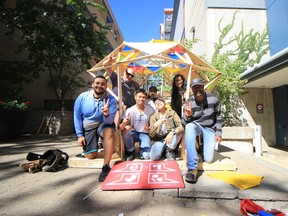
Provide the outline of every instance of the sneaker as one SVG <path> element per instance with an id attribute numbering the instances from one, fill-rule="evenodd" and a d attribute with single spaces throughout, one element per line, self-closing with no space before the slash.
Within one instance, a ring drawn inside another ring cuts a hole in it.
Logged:
<path id="1" fill-rule="evenodd" d="M 78 154 L 74 157 L 81 158 L 85 158 L 85 156 L 82 152 L 81 154 Z"/>
<path id="2" fill-rule="evenodd" d="M 146 147 L 142 148 L 141 146 L 140 151 L 140 159 L 150 160 L 148 159 L 150 159 L 150 155 L 151 147 Z"/>
<path id="3" fill-rule="evenodd" d="M 175 153 L 173 152 L 174 151 L 168 148 L 166 148 L 166 152 L 165 157 L 166 155 L 167 160 L 175 160 Z"/>
<path id="4" fill-rule="evenodd" d="M 129 161 L 133 161 L 135 158 L 135 150 L 131 151 L 133 152 L 125 152 L 125 155 L 126 159 L 124 160 Z"/>
<path id="5" fill-rule="evenodd" d="M 189 183 L 196 183 L 197 181 L 197 170 L 188 169 L 188 170 L 185 177 L 185 181 Z"/>
<path id="6" fill-rule="evenodd" d="M 99 182 L 104 182 L 109 173 L 111 169 L 109 165 L 107 164 L 102 167 L 102 171 L 99 177 Z"/>

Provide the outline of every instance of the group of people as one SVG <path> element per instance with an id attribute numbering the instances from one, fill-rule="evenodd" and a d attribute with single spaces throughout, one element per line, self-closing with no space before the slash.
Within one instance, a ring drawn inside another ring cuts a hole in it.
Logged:
<path id="1" fill-rule="evenodd" d="M 106 91 L 107 87 L 107 80 L 103 75 L 96 76 L 92 84 L 92 89 L 79 95 L 74 104 L 74 123 L 79 145 L 83 148 L 83 153 L 87 159 L 91 159 L 96 158 L 98 153 L 98 139 L 102 139 L 104 150 L 104 163 L 99 179 L 100 183 L 105 180 L 111 169 L 109 165 L 115 146 L 115 134 L 116 127 L 121 131 L 125 147 L 125 160 L 131 161 L 135 159 L 135 142 L 139 142 L 140 152 L 140 158 L 145 159 L 158 160 L 165 156 L 169 160 L 175 160 L 175 153 L 183 135 L 185 135 L 185 139 L 187 154 L 187 171 L 185 177 L 186 182 L 193 183 L 197 182 L 197 176 L 198 158 L 196 148 L 196 136 L 202 134 L 204 143 L 203 150 L 204 161 L 212 162 L 214 154 L 214 142 L 221 142 L 222 123 L 221 110 L 219 101 L 215 95 L 204 91 L 204 80 L 200 78 L 192 80 L 191 88 L 193 93 L 189 98 L 185 99 L 183 96 L 186 90 L 184 85 L 185 81 L 184 76 L 179 74 L 174 77 L 173 82 L 171 104 L 172 110 L 167 109 L 165 99 L 157 96 L 157 89 L 154 85 L 149 88 L 148 93 L 137 84 L 133 79 L 136 72 L 133 68 L 127 68 L 122 77 L 121 76 L 123 102 L 126 108 L 119 125 L 115 125 L 115 118 L 117 111 L 117 100 Z M 106 70 L 111 80 L 114 93 L 118 94 L 117 78 L 117 74 L 111 69 Z M 109 57 L 105 63 L 113 61 L 113 57 Z"/>

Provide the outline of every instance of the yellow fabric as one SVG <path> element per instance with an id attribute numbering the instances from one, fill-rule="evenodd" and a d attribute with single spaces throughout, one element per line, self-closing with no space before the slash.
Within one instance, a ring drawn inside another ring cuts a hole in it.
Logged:
<path id="1" fill-rule="evenodd" d="M 246 174 L 230 171 L 220 171 L 222 172 L 217 172 L 208 174 L 208 176 L 209 176 L 216 179 L 222 180 L 237 187 L 242 190 L 244 190 L 253 187 L 258 186 L 263 178 L 263 176 L 259 176 L 250 174 Z"/>

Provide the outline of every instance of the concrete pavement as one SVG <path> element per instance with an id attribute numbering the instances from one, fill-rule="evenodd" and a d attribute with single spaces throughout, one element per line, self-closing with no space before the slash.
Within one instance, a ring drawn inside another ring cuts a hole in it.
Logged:
<path id="1" fill-rule="evenodd" d="M 72 157 L 82 151 L 77 145 L 75 136 L 55 137 L 57 136 L 25 136 L 20 139 L 10 142 L 0 143 L 0 163 L 1 167 L 0 174 L 0 215 L 121 215 L 220 215 L 240 215 L 240 203 L 242 199 L 248 198 L 267 209 L 275 208 L 284 212 L 288 213 L 288 161 L 288 154 L 287 149 L 268 149 L 261 158 L 220 147 L 220 154 L 226 157 L 230 157 L 236 164 L 238 172 L 265 176 L 259 186 L 245 190 L 241 190 L 225 182 L 211 178 L 207 174 L 214 171 L 202 171 L 196 184 L 186 184 L 184 189 L 133 190 L 121 191 L 101 191 L 101 184 L 98 180 L 101 169 L 68 168 L 54 173 L 46 172 L 40 172 L 32 174 L 24 172 L 19 168 L 19 164 L 26 161 L 26 156 L 28 152 L 42 153 L 47 150 L 57 148 L 62 149 Z M 184 173 L 186 167 L 179 165 Z"/>

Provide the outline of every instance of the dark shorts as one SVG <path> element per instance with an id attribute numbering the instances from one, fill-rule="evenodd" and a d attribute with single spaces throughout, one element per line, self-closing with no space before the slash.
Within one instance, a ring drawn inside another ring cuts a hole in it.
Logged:
<path id="1" fill-rule="evenodd" d="M 83 148 L 83 152 L 84 154 L 88 154 L 94 152 L 98 152 L 98 140 L 100 136 L 103 140 L 102 133 L 105 128 L 112 128 L 115 132 L 115 125 L 114 123 L 110 125 L 102 123 L 96 128 L 91 130 L 85 131 L 84 130 L 84 135 L 86 143 L 86 144 Z"/>

